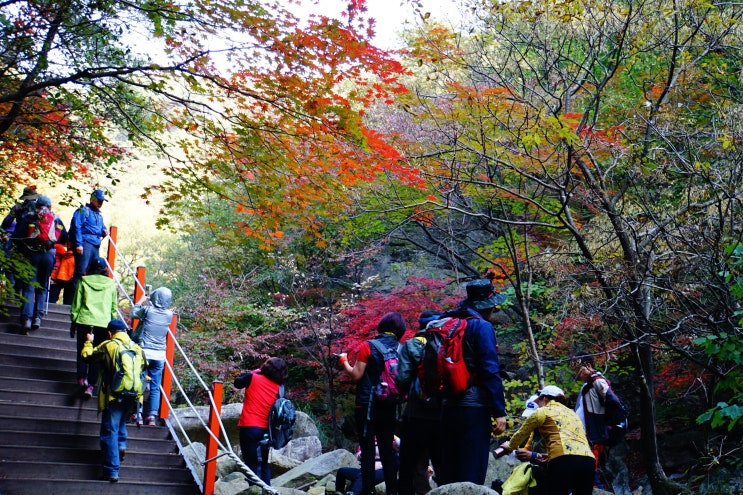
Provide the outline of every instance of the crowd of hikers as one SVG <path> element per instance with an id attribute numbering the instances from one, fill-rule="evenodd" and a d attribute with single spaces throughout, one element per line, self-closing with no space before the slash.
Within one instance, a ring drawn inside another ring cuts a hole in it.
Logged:
<path id="1" fill-rule="evenodd" d="M 346 491 L 343 483 L 335 487 L 339 495 L 373 495 L 377 483 L 384 481 L 387 494 L 416 495 L 427 493 L 432 487 L 458 482 L 485 483 L 493 439 L 503 437 L 506 430 L 506 413 L 503 380 L 506 376 L 499 363 L 495 330 L 489 319 L 507 298 L 497 292 L 489 279 L 483 278 L 466 284 L 467 297 L 454 309 L 444 312 L 426 310 L 420 314 L 418 332 L 411 338 L 401 343 L 406 326 L 403 316 L 395 311 L 384 315 L 377 324 L 378 335 L 355 348 L 355 363 L 351 364 L 347 353 L 338 354 L 339 365 L 356 384 L 354 415 L 360 450 L 360 481 Z M 601 487 L 599 468 L 621 442 L 626 428 L 626 410 L 604 376 L 594 369 L 591 358 L 582 356 L 572 359 L 577 378 L 584 383 L 575 409 L 568 407 L 568 399 L 560 386 L 546 385 L 526 400 L 522 426 L 492 452 L 496 457 L 510 453 L 523 462 L 506 481 L 496 480 L 490 486 L 505 495 L 590 495 L 595 487 Z M 399 462 L 394 450 L 399 434 Z M 381 460 L 381 470 L 374 464 Z"/>
<path id="2" fill-rule="evenodd" d="M 400 312 L 386 313 L 377 324 L 378 335 L 356 348 L 353 366 L 346 353 L 337 354 L 339 365 L 356 384 L 354 411 L 360 469 L 347 469 L 338 473 L 336 488 L 341 495 L 374 495 L 376 485 L 384 480 L 387 495 L 421 495 L 435 486 L 458 482 L 485 483 L 493 440 L 506 432 L 506 405 L 495 330 L 489 319 L 506 299 L 486 277 L 466 284 L 467 297 L 449 312 L 422 311 L 416 335 L 402 343 L 407 326 Z M 64 289 L 63 301 L 71 306 L 70 338 L 77 338 L 77 380 L 84 398 L 98 397 L 98 409 L 101 416 L 102 479 L 115 483 L 127 449 L 127 422 L 157 426 L 167 333 L 173 316 L 171 291 L 165 286 L 143 296 L 131 310 L 137 329 L 131 329 L 118 315 L 117 286 L 109 276 L 108 262 L 98 254 L 101 241 L 108 233 L 100 210 L 107 198 L 101 189 L 94 190 L 88 203 L 74 211 L 69 230 L 53 211 L 51 199 L 29 186 L 3 220 L 2 227 L 8 236 L 4 249 L 7 256 L 15 253 L 28 261 L 32 273 L 6 273 L 21 299 L 20 328 L 23 335 L 41 326 L 49 300 L 56 303 Z M 497 479 L 491 486 L 506 495 L 591 495 L 594 486 L 600 486 L 599 465 L 611 465 L 615 480 L 628 481 L 621 446 L 628 421 L 625 407 L 589 357 L 579 357 L 570 362 L 583 385 L 573 410 L 562 388 L 548 384 L 527 400 L 521 427 L 492 453 L 497 456 L 512 452 L 522 463 L 504 483 Z M 269 447 L 279 448 L 291 439 L 294 417 L 294 406 L 284 396 L 283 385 L 288 376 L 287 362 L 280 358 L 267 358 L 259 369 L 241 375 L 233 382 L 236 389 L 245 390 L 239 425 L 242 459 L 263 483 L 270 486 Z"/>
<path id="3" fill-rule="evenodd" d="M 159 417 L 161 379 L 165 363 L 166 341 L 173 314 L 170 308 L 173 294 L 165 286 L 145 295 L 133 306 L 131 318 L 138 323 L 134 331 L 119 317 L 117 285 L 111 277 L 107 260 L 99 255 L 101 242 L 108 234 L 100 208 L 107 199 L 103 190 L 95 188 L 88 203 L 75 210 L 68 228 L 53 211 L 51 199 L 37 191 L 35 186 L 28 186 L 3 220 L 1 225 L 5 235 L 4 251 L 8 260 L 18 257 L 24 258 L 31 270 L 13 270 L 12 262 L 5 274 L 20 299 L 20 333 L 25 335 L 41 327 L 50 302 L 55 303 L 62 297 L 63 303 L 70 305 L 70 338 L 77 338 L 76 374 L 83 400 L 98 396 L 98 410 L 101 417 L 100 442 L 102 453 L 101 479 L 111 482 L 117 482 L 121 461 L 125 458 L 127 445 L 127 422 L 155 426 Z"/>

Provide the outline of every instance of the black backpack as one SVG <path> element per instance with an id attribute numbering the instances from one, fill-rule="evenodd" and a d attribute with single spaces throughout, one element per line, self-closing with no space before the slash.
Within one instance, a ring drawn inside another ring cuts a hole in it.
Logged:
<path id="1" fill-rule="evenodd" d="M 269 415 L 269 438 L 270 446 L 276 449 L 282 448 L 293 438 L 293 430 L 296 419 L 296 411 L 292 401 L 284 397 L 284 387 L 280 384 L 278 396 L 271 408 Z"/>

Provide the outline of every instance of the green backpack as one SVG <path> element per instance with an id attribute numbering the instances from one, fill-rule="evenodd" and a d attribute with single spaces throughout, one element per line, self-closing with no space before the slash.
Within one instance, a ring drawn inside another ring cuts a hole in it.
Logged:
<path id="1" fill-rule="evenodd" d="M 146 377 L 143 354 L 136 344 L 132 342 L 125 344 L 115 339 L 111 339 L 116 343 L 117 347 L 110 384 L 110 394 L 115 397 L 125 399 L 132 399 L 136 400 L 142 393 L 144 384 Z"/>

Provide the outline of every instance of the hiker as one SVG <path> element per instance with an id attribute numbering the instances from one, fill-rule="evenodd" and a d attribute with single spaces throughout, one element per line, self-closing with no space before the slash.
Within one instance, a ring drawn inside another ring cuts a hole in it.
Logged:
<path id="1" fill-rule="evenodd" d="M 594 479 L 594 483 L 597 488 L 602 488 L 599 475 L 599 466 L 603 466 L 612 477 L 612 487 L 616 495 L 625 495 L 630 494 L 628 468 L 624 459 L 627 449 L 624 434 L 627 425 L 610 425 L 607 419 L 607 395 L 610 390 L 610 384 L 601 372 L 594 369 L 592 359 L 586 356 L 572 360 L 570 364 L 574 371 L 577 379 L 584 383 L 576 401 L 576 412 L 585 426 L 586 435 L 590 443 L 596 461 Z"/>
<path id="2" fill-rule="evenodd" d="M 524 446 L 535 431 L 539 433 L 547 451 L 547 467 L 542 487 L 544 495 L 592 495 L 593 489 L 594 457 L 584 431 L 583 425 L 576 413 L 565 405 L 567 400 L 561 388 L 549 384 L 539 391 L 535 402 L 539 407 L 525 421 L 521 427 L 508 442 L 504 442 L 500 447 L 509 452 Z"/>
<path id="3" fill-rule="evenodd" d="M 347 354 L 343 353 L 339 355 L 339 363 L 353 381 L 357 382 L 355 405 L 355 422 L 361 450 L 362 495 L 374 495 L 374 477 L 375 439 L 378 439 L 379 451 L 384 473 L 385 486 L 388 495 L 396 495 L 397 469 L 392 444 L 396 423 L 396 404 L 392 402 L 384 402 L 373 399 L 374 389 L 379 382 L 385 366 L 383 353 L 375 346 L 380 345 L 389 350 L 398 348 L 399 342 L 406 330 L 406 326 L 403 316 L 397 312 L 390 312 L 383 316 L 377 326 L 378 334 L 374 339 L 364 342 L 360 347 L 353 367 L 349 364 Z M 372 340 L 376 340 L 379 344 L 372 344 Z"/>
<path id="4" fill-rule="evenodd" d="M 96 189 L 91 195 L 89 203 L 79 207 L 74 213 L 70 225 L 70 242 L 75 258 L 75 269 L 72 281 L 73 286 L 77 286 L 81 278 L 90 270 L 91 266 L 98 257 L 101 240 L 107 236 L 107 230 L 100 210 L 103 204 L 107 200 L 104 193 L 101 189 Z"/>
<path id="5" fill-rule="evenodd" d="M 454 318 L 467 319 L 462 348 L 464 359 L 470 378 L 464 392 L 453 397 L 448 397 L 443 406 L 442 422 L 445 426 L 442 433 L 443 462 L 441 468 L 436 466 L 436 480 L 439 485 L 457 482 L 471 482 L 480 485 L 484 484 L 490 455 L 489 448 L 491 437 L 500 435 L 506 428 L 505 400 L 497 349 L 495 330 L 489 320 L 496 306 L 505 301 L 505 297 L 496 292 L 490 280 L 478 279 L 466 284 L 467 298 L 460 302 L 457 309 L 444 313 L 441 318 Z M 491 427 L 491 418 L 495 418 L 495 425 Z"/>
<path id="6" fill-rule="evenodd" d="M 116 366 L 116 357 L 121 345 L 130 346 L 141 356 L 141 365 L 146 365 L 146 359 L 141 349 L 129 339 L 125 322 L 119 319 L 113 319 L 105 326 L 109 337 L 99 345 L 93 347 L 94 335 L 89 333 L 81 353 L 84 358 L 100 364 L 100 390 L 98 396 L 98 411 L 101 416 L 100 441 L 102 453 L 102 468 L 101 479 L 117 483 L 119 476 L 120 464 L 124 459 L 126 453 L 128 432 L 126 422 L 130 414 L 137 409 L 142 400 L 141 389 L 137 398 L 124 398 L 116 395 L 112 389 L 111 382 Z"/>
<path id="7" fill-rule="evenodd" d="M 440 318 L 440 311 L 424 310 L 419 317 L 419 331 L 401 346 L 397 380 L 398 388 L 407 392 L 407 400 L 402 422 L 398 484 L 398 495 L 422 495 L 431 490 L 429 468 L 433 466 L 434 474 L 441 463 L 442 454 L 440 434 L 442 430 L 441 419 L 441 408 L 430 405 L 420 398 L 417 388 L 417 371 L 423 357 L 426 341 L 425 335 L 427 324 Z"/>
<path id="8" fill-rule="evenodd" d="M 516 466 L 506 481 L 496 480 L 500 486 L 499 492 L 503 495 L 543 495 L 544 482 L 543 477 L 548 459 L 544 444 L 538 431 L 534 430 L 524 446 L 514 451 L 515 457 L 523 463 Z M 529 418 L 539 407 L 537 403 L 538 395 L 532 395 L 525 401 L 525 408 L 521 415 L 522 418 Z M 493 453 L 498 457 L 505 454 L 505 449 L 500 447 Z M 541 479 L 542 485 L 537 484 Z"/>
<path id="9" fill-rule="evenodd" d="M 70 335 L 71 339 L 77 337 L 77 382 L 83 389 L 83 396 L 88 399 L 93 396 L 97 382 L 98 368 L 98 362 L 89 362 L 82 357 L 81 352 L 90 334 L 94 336 L 92 345 L 97 346 L 108 339 L 107 324 L 117 317 L 117 289 L 115 281 L 108 276 L 108 263 L 103 257 L 96 257 L 92 265 L 90 274 L 82 277 L 75 290 L 70 313 L 71 318 Z"/>
<path id="10" fill-rule="evenodd" d="M 288 366 L 284 359 L 276 357 L 271 357 L 264 362 L 260 369 L 245 373 L 233 381 L 236 389 L 245 389 L 242 410 L 238 423 L 241 453 L 244 462 L 263 482 L 270 486 L 271 475 L 268 460 L 269 446 L 267 441 L 269 434 L 269 416 L 272 406 L 279 395 L 279 389 L 286 381 L 288 377 Z"/>
<path id="11" fill-rule="evenodd" d="M 161 394 L 160 388 L 166 359 L 166 342 L 170 324 L 173 318 L 173 312 L 169 309 L 172 301 L 172 294 L 170 289 L 166 287 L 159 287 L 148 296 L 144 294 L 132 310 L 131 316 L 140 320 L 131 338 L 143 349 L 148 361 L 147 374 L 149 378 L 149 393 L 144 405 L 145 423 L 150 426 L 156 426 Z"/>
<path id="12" fill-rule="evenodd" d="M 14 244 L 12 239 L 18 220 L 23 212 L 35 207 L 36 198 L 38 198 L 37 187 L 33 185 L 24 187 L 22 194 L 11 208 L 9 212 L 4 218 L 0 226 L 7 235 L 3 248 L 6 257 L 10 256 L 11 250 Z M 17 282 L 14 273 L 9 270 L 6 275 L 11 285 L 18 291 Z"/>
<path id="13" fill-rule="evenodd" d="M 338 469 L 336 477 L 335 488 L 336 492 L 339 492 L 344 495 L 356 495 L 362 493 L 362 482 L 361 469 L 347 466 Z M 375 452 L 374 477 L 374 482 L 378 485 L 384 481 L 384 472 L 379 454 L 378 447 Z M 399 437 L 393 437 L 393 450 L 395 454 L 396 461 L 399 461 L 399 450 L 401 445 Z M 361 449 L 359 448 L 356 455 L 359 462 L 361 457 Z"/>
<path id="14" fill-rule="evenodd" d="M 53 269 L 51 275 L 51 283 L 49 291 L 49 299 L 51 303 L 57 303 L 59 298 L 61 294 L 63 303 L 71 306 L 74 295 L 74 287 L 72 284 L 72 278 L 74 274 L 74 253 L 61 243 L 55 244 L 55 260 Z"/>
<path id="15" fill-rule="evenodd" d="M 45 315 L 48 296 L 49 280 L 54 264 L 54 246 L 58 238 L 65 243 L 67 234 L 63 224 L 51 211 L 51 199 L 43 195 L 38 195 L 33 205 L 27 210 L 20 212 L 13 235 L 14 247 L 28 262 L 32 268 L 29 279 L 22 278 L 19 280 L 22 299 L 20 317 L 21 330 L 24 334 L 39 328 Z"/>

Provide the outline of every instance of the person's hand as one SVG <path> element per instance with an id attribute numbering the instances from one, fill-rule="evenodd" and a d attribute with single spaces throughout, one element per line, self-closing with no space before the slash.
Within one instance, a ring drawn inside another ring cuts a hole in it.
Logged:
<path id="1" fill-rule="evenodd" d="M 527 461 L 531 460 L 532 454 L 532 452 L 528 450 L 520 450 L 520 449 L 515 451 L 515 454 L 518 459 L 522 461 Z"/>
<path id="2" fill-rule="evenodd" d="M 347 353 L 340 353 L 336 355 L 338 357 L 338 361 L 341 366 L 343 366 L 348 362 Z"/>
<path id="3" fill-rule="evenodd" d="M 94 339 L 94 334 L 93 332 L 89 332 L 86 336 L 87 341 L 91 342 L 92 343 Z"/>
<path id="4" fill-rule="evenodd" d="M 494 436 L 498 436 L 505 432 L 506 428 L 506 417 L 505 416 L 496 418 L 496 424 L 493 429 L 493 432 Z"/>
<path id="5" fill-rule="evenodd" d="M 75 252 L 78 254 L 82 255 L 83 253 L 83 247 L 81 246 L 76 246 L 75 248 Z"/>
<path id="6" fill-rule="evenodd" d="M 103 230 L 101 234 L 101 239 L 105 238 L 107 235 L 107 230 Z"/>

